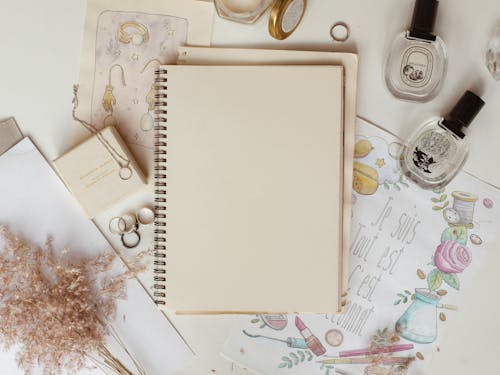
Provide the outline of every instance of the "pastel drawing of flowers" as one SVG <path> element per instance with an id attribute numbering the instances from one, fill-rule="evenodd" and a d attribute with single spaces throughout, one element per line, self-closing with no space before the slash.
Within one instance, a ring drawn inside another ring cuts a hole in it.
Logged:
<path id="1" fill-rule="evenodd" d="M 470 264 L 472 260 L 472 255 L 470 251 L 467 247 L 460 244 L 456 241 L 452 240 L 448 240 L 441 243 L 437 248 L 434 257 L 434 261 L 437 268 L 444 273 L 462 273 Z"/>
<path id="2" fill-rule="evenodd" d="M 454 240 L 458 242 L 458 243 L 462 245 L 466 245 L 467 241 L 467 229 L 463 226 L 455 226 L 453 227 L 449 227 L 444 230 L 441 236 L 441 242 L 444 242 L 448 240 Z"/>
<path id="3" fill-rule="evenodd" d="M 471 251 L 465 246 L 454 240 L 446 240 L 439 245 L 436 250 L 434 255 L 432 264 L 436 266 L 427 276 L 427 282 L 430 291 L 435 291 L 442 285 L 443 281 L 451 287 L 457 290 L 460 288 L 460 282 L 458 276 L 461 273 L 471 264 L 472 258 Z"/>

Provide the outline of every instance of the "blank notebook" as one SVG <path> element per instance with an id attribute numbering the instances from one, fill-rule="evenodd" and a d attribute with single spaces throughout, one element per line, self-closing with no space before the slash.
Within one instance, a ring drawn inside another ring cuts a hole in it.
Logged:
<path id="1" fill-rule="evenodd" d="M 161 66 L 157 73 L 155 177 L 157 210 L 155 249 L 155 296 L 160 306 L 182 313 L 337 312 L 340 307 L 342 268 L 343 100 L 343 68 L 339 66 L 184 66 Z"/>

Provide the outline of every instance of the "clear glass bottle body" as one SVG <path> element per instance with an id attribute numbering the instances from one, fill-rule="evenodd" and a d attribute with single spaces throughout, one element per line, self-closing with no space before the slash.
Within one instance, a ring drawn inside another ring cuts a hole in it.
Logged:
<path id="1" fill-rule="evenodd" d="M 488 46 L 487 55 L 487 66 L 490 72 L 494 78 L 498 81 L 500 81 L 500 22 L 495 28 Z"/>
<path id="2" fill-rule="evenodd" d="M 424 102 L 428 101 L 435 97 L 439 91 L 446 73 L 447 65 L 446 48 L 444 42 L 437 36 L 435 41 L 412 38 L 408 30 L 398 36 L 393 43 L 386 61 L 385 70 L 385 80 L 388 90 L 397 98 L 406 100 Z"/>
<path id="3" fill-rule="evenodd" d="M 255 22 L 269 7 L 273 4 L 274 0 L 214 0 L 215 9 L 220 17 L 237 22 L 250 24 Z"/>
<path id="4" fill-rule="evenodd" d="M 468 154 L 468 143 L 465 138 L 461 138 L 442 125 L 443 118 L 434 118 L 419 128 L 411 137 L 403 149 L 400 161 L 402 172 L 405 176 L 412 180 L 425 189 L 431 189 L 444 187 L 457 173 L 466 161 Z"/>

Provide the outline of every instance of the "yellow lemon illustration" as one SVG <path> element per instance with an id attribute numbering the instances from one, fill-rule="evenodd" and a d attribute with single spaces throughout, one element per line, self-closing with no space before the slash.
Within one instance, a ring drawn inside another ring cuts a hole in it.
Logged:
<path id="1" fill-rule="evenodd" d="M 368 155 L 372 149 L 372 145 L 370 141 L 366 140 L 360 140 L 355 144 L 355 148 L 354 157 L 357 158 L 362 158 Z"/>
<path id="2" fill-rule="evenodd" d="M 353 187 L 354 190 L 360 194 L 365 195 L 369 195 L 373 194 L 377 191 L 378 185 L 378 174 L 376 170 L 371 167 L 358 162 L 354 162 Z"/>

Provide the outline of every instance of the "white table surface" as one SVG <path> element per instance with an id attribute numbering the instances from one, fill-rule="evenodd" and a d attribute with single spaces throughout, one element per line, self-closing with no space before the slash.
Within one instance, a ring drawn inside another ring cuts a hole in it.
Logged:
<path id="1" fill-rule="evenodd" d="M 310 0 L 306 15 L 297 32 L 284 42 L 275 41 L 267 33 L 267 15 L 251 26 L 239 25 L 216 18 L 214 22 L 213 45 L 354 51 L 360 55 L 358 114 L 402 137 L 407 137 L 421 121 L 430 116 L 448 111 L 466 89 L 472 88 L 482 95 L 487 104 L 470 128 L 471 154 L 464 169 L 490 183 L 500 187 L 500 165 L 497 153 L 500 148 L 500 82 L 495 82 L 485 68 L 485 54 L 487 39 L 495 22 L 500 22 L 500 2 L 496 0 L 477 0 L 473 1 L 441 0 L 436 31 L 446 41 L 449 58 L 448 73 L 442 90 L 436 99 L 426 104 L 416 104 L 397 101 L 384 88 L 382 67 L 387 48 L 396 34 L 409 24 L 414 0 Z M 15 116 L 25 134 L 30 135 L 48 159 L 53 160 L 69 147 L 71 140 L 71 112 L 72 84 L 77 82 L 85 5 L 85 0 L 0 0 L 0 118 Z M 497 317 L 500 306 L 500 300 L 496 288 L 500 283 L 497 267 L 500 262 L 500 251 L 489 253 L 483 264 L 483 270 L 465 292 L 463 308 L 452 318 L 440 353 L 436 354 L 430 373 L 464 375 L 476 372 L 483 374 L 500 374 L 500 362 L 497 358 L 500 351 L 500 321 Z M 218 374 L 247 374 L 219 357 L 219 349 L 235 321 L 235 317 L 177 317 L 168 315 L 198 356 L 179 375 Z M 347 22 L 352 30 L 349 42 L 342 45 L 332 43 L 329 34 L 330 25 L 339 20 Z"/>

